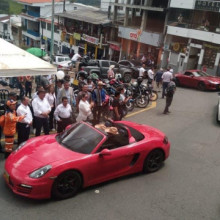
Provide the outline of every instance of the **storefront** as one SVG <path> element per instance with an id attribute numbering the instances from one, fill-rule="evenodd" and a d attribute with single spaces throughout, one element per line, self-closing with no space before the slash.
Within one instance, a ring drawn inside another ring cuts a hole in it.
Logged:
<path id="1" fill-rule="evenodd" d="M 161 48 L 162 40 L 162 34 L 146 32 L 147 31 L 142 31 L 139 29 L 134 29 L 123 27 L 119 27 L 119 29 L 118 36 L 121 37 L 121 47 L 120 60 L 123 59 L 140 59 L 145 54 L 146 58 L 151 59 L 154 63 L 154 65 L 157 65 L 159 59 L 160 62 L 160 58 L 157 57 L 162 53 L 159 52 L 163 49 Z"/>
<path id="2" fill-rule="evenodd" d="M 213 75 L 218 75 L 219 70 L 220 52 L 220 46 L 215 44 L 210 43 L 194 39 L 183 38 L 176 36 L 168 36 L 164 48 L 162 66 L 163 67 L 171 66 L 174 70 L 174 72 L 181 72 L 188 69 L 201 69 Z"/>
<path id="3" fill-rule="evenodd" d="M 84 54 L 88 54 L 88 53 L 92 55 L 93 58 L 94 56 L 94 59 L 101 59 L 103 57 L 104 53 L 104 48 L 100 41 L 98 40 L 100 39 L 84 34 L 83 33 L 82 38 L 85 42 L 85 45 Z"/>
<path id="4" fill-rule="evenodd" d="M 109 52 L 108 56 L 109 54 L 109 59 L 114 61 L 117 62 L 119 61 L 119 59 L 121 48 L 121 44 L 119 42 L 113 41 L 109 41 L 107 42 L 109 45 Z"/>

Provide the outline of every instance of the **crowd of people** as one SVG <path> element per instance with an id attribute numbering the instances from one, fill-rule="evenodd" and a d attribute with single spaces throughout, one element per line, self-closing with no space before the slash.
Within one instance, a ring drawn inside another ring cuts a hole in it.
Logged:
<path id="1" fill-rule="evenodd" d="M 6 106 L 6 110 L 5 115 L 1 116 L 0 120 L 1 130 L 5 137 L 5 144 L 4 149 L 1 147 L 1 152 L 5 153 L 6 159 L 13 150 L 13 145 L 16 144 L 18 145 L 29 139 L 30 132 L 33 131 L 34 136 L 40 136 L 43 128 L 43 132 L 46 136 L 52 131 L 57 130 L 58 133 L 64 131 L 67 126 L 75 122 L 88 121 L 94 125 L 100 123 L 102 116 L 103 109 L 106 107 L 106 90 L 103 88 L 104 84 L 102 81 L 98 81 L 97 86 L 92 83 L 90 78 L 86 79 L 80 79 L 79 85 L 80 90 L 76 96 L 74 90 L 69 81 L 61 80 L 56 80 L 56 85 L 50 82 L 46 76 L 41 76 L 41 80 L 35 80 L 36 84 L 36 92 L 32 94 L 31 98 L 26 96 L 24 87 L 24 94 L 20 98 L 21 92 L 18 96 L 15 92 L 10 92 Z M 118 98 L 122 93 L 123 88 L 119 88 L 115 95 L 113 103 L 114 120 L 121 120 L 123 115 Z M 15 139 L 16 131 L 18 136 L 17 141 Z M 20 97 L 19 105 L 17 98 Z"/>
<path id="2" fill-rule="evenodd" d="M 94 125 L 99 124 L 103 114 L 104 108 L 106 108 L 106 92 L 103 86 L 105 85 L 102 81 L 98 81 L 96 85 L 93 83 L 90 77 L 79 79 L 79 88 L 80 90 L 76 96 L 74 90 L 71 85 L 68 77 L 63 80 L 57 80 L 55 84 L 54 80 L 49 76 L 42 76 L 39 78 L 35 78 L 36 88 L 36 92 L 32 94 L 32 86 L 33 78 L 29 77 L 19 77 L 20 92 L 18 97 L 16 93 L 11 92 L 6 103 L 6 110 L 5 115 L 1 116 L 0 121 L 0 132 L 4 134 L 5 138 L 5 143 L 4 150 L 1 146 L 1 152 L 4 152 L 6 159 L 12 151 L 15 140 L 16 131 L 18 135 L 17 143 L 18 145 L 29 139 L 31 129 L 36 136 L 40 136 L 43 128 L 43 132 L 46 136 L 51 131 L 63 132 L 67 126 L 75 122 L 88 121 Z M 152 65 L 147 71 L 147 76 L 148 84 L 152 85 L 155 80 L 158 89 L 162 86 L 162 98 L 166 97 L 166 105 L 163 113 L 166 114 L 170 112 L 169 108 L 171 104 L 175 90 L 175 83 L 172 81 L 173 77 L 173 71 L 170 67 L 165 71 L 161 68 L 156 73 Z M 123 106 L 130 97 L 125 97 L 123 85 L 116 90 L 112 104 L 113 112 L 113 120 L 121 120 L 123 116 Z M 117 74 L 114 73 L 114 66 L 110 66 L 108 73 L 108 78 L 110 79 L 115 78 Z M 143 77 L 146 73 L 146 65 L 144 62 L 139 71 L 139 77 Z M 20 97 L 20 104 L 18 104 L 17 98 Z"/>

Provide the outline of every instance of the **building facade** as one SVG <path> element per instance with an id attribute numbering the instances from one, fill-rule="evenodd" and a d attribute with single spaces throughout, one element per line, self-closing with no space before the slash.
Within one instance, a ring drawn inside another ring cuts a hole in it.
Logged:
<path id="1" fill-rule="evenodd" d="M 110 3 L 110 7 L 108 8 L 108 12 L 111 16 L 114 26 L 118 28 L 118 40 L 120 43 L 120 45 L 115 44 L 115 46 L 120 46 L 120 52 L 119 59 L 126 59 L 139 58 L 144 55 L 148 58 L 154 61 L 155 65 L 159 64 L 162 51 L 166 18 L 166 11 L 168 4 L 168 0 L 113 0 L 115 1 Z M 100 5 L 105 10 L 107 9 L 106 4 L 104 3 Z"/>
<path id="2" fill-rule="evenodd" d="M 38 47 L 38 48 L 42 47 L 49 51 L 50 51 L 51 28 L 52 2 L 51 0 L 18 0 L 17 2 L 24 5 L 24 7 L 23 11 L 21 15 L 22 19 L 22 37 L 23 45 L 27 46 L 28 47 Z M 55 13 L 59 13 L 63 11 L 64 10 L 73 10 L 74 7 L 73 4 L 68 1 L 66 1 L 65 5 L 66 7 L 64 9 L 64 5 L 63 0 L 55 0 L 55 4 L 54 11 Z M 60 37 L 60 35 L 56 36 L 56 32 L 58 28 L 58 23 L 55 22 L 55 39 L 54 37 L 55 43 L 55 51 L 58 46 L 58 42 Z M 45 35 L 41 34 L 45 32 Z"/>
<path id="3" fill-rule="evenodd" d="M 61 13 L 57 13 L 58 20 L 60 28 L 60 34 L 61 38 L 60 49 L 61 53 L 66 54 L 72 54 L 76 53 L 85 54 L 89 53 L 91 55 L 96 59 L 106 58 L 108 51 L 108 44 L 107 42 L 110 38 L 109 34 L 111 27 L 111 22 L 108 18 L 107 13 L 102 11 L 98 8 L 81 4 L 74 3 L 74 11 L 68 11 Z"/>
<path id="4" fill-rule="evenodd" d="M 179 72 L 188 69 L 202 69 L 213 75 L 220 75 L 220 5 L 220 1 L 200 0 L 171 0 L 169 6 L 166 36 L 164 42 L 164 48 L 161 65 L 165 67 L 169 65 L 174 68 L 174 72 Z"/>

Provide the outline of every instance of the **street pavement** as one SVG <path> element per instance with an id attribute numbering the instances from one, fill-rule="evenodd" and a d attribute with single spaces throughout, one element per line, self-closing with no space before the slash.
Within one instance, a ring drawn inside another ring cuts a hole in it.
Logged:
<path id="1" fill-rule="evenodd" d="M 122 220 L 126 219 L 147 220 L 220 220 L 220 126 L 215 122 L 217 101 L 217 92 L 203 92 L 186 88 L 178 88 L 174 97 L 172 105 L 170 109 L 171 113 L 166 115 L 162 114 L 165 104 L 165 100 L 161 98 L 161 93 L 156 104 L 148 110 L 129 115 L 126 119 L 140 123 L 144 123 L 157 128 L 166 133 L 171 143 L 171 151 L 170 156 L 163 166 L 158 172 L 146 175 L 138 174 L 111 181 L 85 189 L 73 198 L 61 201 L 47 200 L 36 201 L 20 197 L 13 194 L 5 185 L 3 178 L 0 178 L 0 220 L 27 219 L 37 220 L 64 219 L 85 220 L 90 219 L 99 220 Z M 0 155 L 0 173 L 3 173 L 4 167 L 4 162 L 3 155 Z"/>

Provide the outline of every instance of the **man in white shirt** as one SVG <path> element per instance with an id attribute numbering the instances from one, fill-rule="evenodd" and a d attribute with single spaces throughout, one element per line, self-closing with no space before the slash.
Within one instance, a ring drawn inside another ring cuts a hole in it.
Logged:
<path id="1" fill-rule="evenodd" d="M 54 116 L 57 121 L 58 125 L 57 132 L 59 133 L 65 130 L 66 126 L 67 126 L 73 123 L 72 118 L 72 109 L 69 103 L 68 104 L 68 99 L 67 97 L 63 97 L 62 99 L 62 103 L 57 106 L 54 113 Z"/>
<path id="2" fill-rule="evenodd" d="M 74 65 L 80 58 L 83 58 L 77 53 L 75 54 L 74 54 L 71 60 Z"/>
<path id="3" fill-rule="evenodd" d="M 148 71 L 148 84 L 152 84 L 152 83 L 154 79 L 154 69 L 152 66 Z"/>
<path id="4" fill-rule="evenodd" d="M 74 88 L 70 87 L 70 83 L 67 81 L 65 81 L 64 84 L 64 88 L 60 90 L 59 99 L 58 101 L 57 99 L 58 104 L 62 103 L 62 99 L 63 97 L 67 97 L 68 98 L 68 102 L 71 106 L 73 108 L 75 102 L 76 104 L 76 101 L 73 89 Z"/>
<path id="5" fill-rule="evenodd" d="M 38 90 L 38 97 L 37 97 L 32 101 L 32 105 L 34 113 L 36 126 L 36 132 L 35 136 L 40 136 L 41 132 L 41 131 L 42 126 L 44 130 L 44 134 L 47 135 L 49 134 L 49 121 L 48 121 L 50 110 L 51 112 L 51 107 L 48 101 L 45 97 L 45 93 L 46 91 L 42 88 Z"/>
<path id="6" fill-rule="evenodd" d="M 147 70 L 145 69 L 146 65 L 144 64 L 142 64 L 142 66 L 139 70 L 139 77 L 143 77 L 144 76 L 144 72 Z"/>
<path id="7" fill-rule="evenodd" d="M 171 73 L 172 69 L 170 71 L 169 67 L 166 72 L 164 72 L 162 76 L 163 84 L 162 83 L 163 89 L 162 94 L 162 98 L 164 98 L 165 94 L 165 92 L 169 83 L 170 83 L 173 77 L 173 73 L 172 72 Z"/>
<path id="8" fill-rule="evenodd" d="M 23 142 L 29 139 L 30 129 L 31 124 L 32 126 L 33 117 L 29 106 L 29 98 L 27 97 L 22 97 L 21 99 L 21 103 L 17 110 L 17 116 L 20 116 L 24 115 L 26 116 L 22 121 L 17 123 L 18 139 L 18 145 L 19 145 Z"/>

